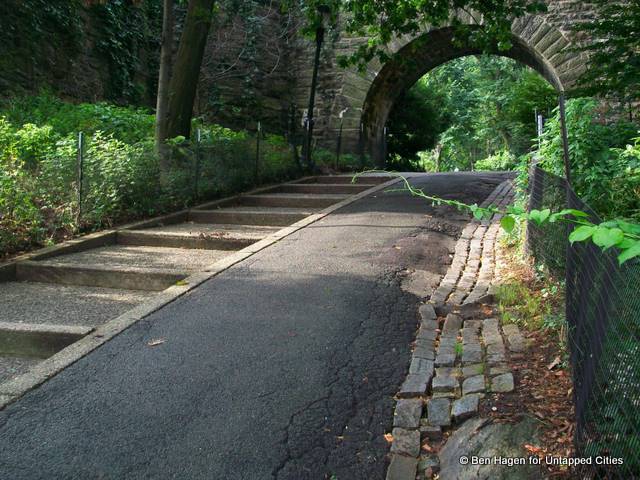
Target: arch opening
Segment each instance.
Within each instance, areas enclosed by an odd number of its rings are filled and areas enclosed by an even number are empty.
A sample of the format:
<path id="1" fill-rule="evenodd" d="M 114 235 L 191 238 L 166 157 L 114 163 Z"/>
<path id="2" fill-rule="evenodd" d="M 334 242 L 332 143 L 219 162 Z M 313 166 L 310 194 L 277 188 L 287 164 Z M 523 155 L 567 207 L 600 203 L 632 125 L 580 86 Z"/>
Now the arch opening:
<path id="1" fill-rule="evenodd" d="M 380 70 L 371 84 L 365 99 L 361 117 L 364 146 L 377 166 L 384 166 L 386 152 L 384 148 L 384 129 L 390 114 L 398 99 L 421 78 L 435 68 L 457 58 L 484 53 L 480 49 L 454 43 L 454 33 L 452 28 L 447 27 L 428 32 L 415 39 L 400 49 Z M 563 91 L 563 84 L 553 68 L 545 58 L 523 40 L 513 35 L 512 46 L 509 50 L 488 52 L 495 55 L 510 58 L 535 70 L 553 86 L 556 91 Z"/>

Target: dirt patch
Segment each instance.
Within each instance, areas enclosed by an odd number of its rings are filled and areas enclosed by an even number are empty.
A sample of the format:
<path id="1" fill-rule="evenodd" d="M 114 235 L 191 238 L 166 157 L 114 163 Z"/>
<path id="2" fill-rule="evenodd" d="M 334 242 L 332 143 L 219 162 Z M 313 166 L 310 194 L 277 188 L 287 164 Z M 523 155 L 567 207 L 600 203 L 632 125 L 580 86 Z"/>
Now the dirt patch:
<path id="1" fill-rule="evenodd" d="M 403 290 L 419 297 L 431 294 L 445 274 L 452 260 L 457 239 L 453 235 L 423 229 L 411 236 L 399 239 L 392 247 L 382 254 L 382 263 L 395 266 L 400 268 L 401 285 Z M 431 223 L 435 226 L 441 225 L 432 218 Z M 453 229 L 450 224 L 444 227 Z"/>
<path id="2" fill-rule="evenodd" d="M 489 395 L 480 405 L 480 414 L 501 423 L 516 423 L 526 419 L 534 419 L 540 424 L 539 435 L 539 443 L 528 447 L 529 453 L 540 456 L 551 455 L 558 457 L 570 457 L 574 455 L 573 438 L 575 421 L 572 394 L 572 383 L 567 371 L 554 364 L 561 355 L 555 339 L 543 332 L 530 332 L 526 334 L 531 343 L 527 353 L 516 355 L 512 354 L 510 363 L 514 376 L 516 388 L 513 392 Z M 572 472 L 565 467 L 555 466 L 547 468 L 549 475 L 555 478 L 572 478 Z"/>

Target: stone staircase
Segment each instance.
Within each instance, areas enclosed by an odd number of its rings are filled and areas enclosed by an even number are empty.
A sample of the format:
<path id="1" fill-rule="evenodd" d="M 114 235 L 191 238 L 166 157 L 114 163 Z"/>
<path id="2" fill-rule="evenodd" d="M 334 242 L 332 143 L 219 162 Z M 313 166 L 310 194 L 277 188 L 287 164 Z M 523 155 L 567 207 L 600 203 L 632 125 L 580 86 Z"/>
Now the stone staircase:
<path id="1" fill-rule="evenodd" d="M 378 175 L 363 177 L 354 185 L 347 175 L 313 177 L 256 190 L 246 194 L 204 204 L 195 208 L 121 228 L 90 235 L 20 257 L 0 267 L 0 384 L 16 378 L 48 358 L 92 332 L 98 327 L 155 298 L 160 292 L 186 281 L 192 275 L 210 270 L 235 254 L 275 235 L 282 229 L 329 207 L 389 181 L 390 177 Z"/>

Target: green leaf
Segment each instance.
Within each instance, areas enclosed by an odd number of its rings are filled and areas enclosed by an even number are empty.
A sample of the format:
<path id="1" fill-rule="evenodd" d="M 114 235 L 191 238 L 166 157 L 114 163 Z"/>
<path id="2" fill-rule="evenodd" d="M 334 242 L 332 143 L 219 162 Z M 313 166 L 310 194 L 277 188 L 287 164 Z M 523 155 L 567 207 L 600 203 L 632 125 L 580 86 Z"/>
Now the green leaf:
<path id="1" fill-rule="evenodd" d="M 484 216 L 484 210 L 483 210 L 479 208 L 473 212 L 473 216 L 478 220 L 482 220 Z"/>
<path id="2" fill-rule="evenodd" d="M 637 235 L 640 235 L 640 225 L 627 222 L 626 221 L 618 220 L 617 222 L 620 229 L 622 229 L 625 233 Z"/>
<path id="3" fill-rule="evenodd" d="M 538 225 L 540 225 L 546 221 L 549 217 L 551 213 L 550 209 L 538 210 L 534 209 L 529 212 L 529 219 L 534 222 Z"/>
<path id="4" fill-rule="evenodd" d="M 621 229 L 617 228 L 610 228 L 598 226 L 594 232 L 592 238 L 594 243 L 599 246 L 604 250 L 612 247 L 620 243 L 624 240 L 624 233 Z"/>
<path id="5" fill-rule="evenodd" d="M 640 255 L 640 242 L 636 242 L 635 245 L 623 251 L 618 257 L 619 264 L 621 265 L 627 261 Z"/>
<path id="6" fill-rule="evenodd" d="M 572 243 L 577 242 L 584 241 L 590 238 L 593 234 L 596 228 L 592 226 L 581 226 L 573 231 L 569 236 L 569 241 Z"/>
<path id="7" fill-rule="evenodd" d="M 512 232 L 515 226 L 515 219 L 511 216 L 504 216 L 500 221 L 501 227 L 508 233 Z"/>
<path id="8" fill-rule="evenodd" d="M 589 214 L 585 212 L 579 210 L 573 209 L 564 209 L 557 213 L 562 216 L 567 215 L 572 215 L 575 217 L 581 218 L 589 217 Z"/>
<path id="9" fill-rule="evenodd" d="M 639 241 L 629 238 L 625 238 L 623 241 L 618 244 L 617 243 L 617 248 L 622 249 L 627 249 L 632 247 Z"/>

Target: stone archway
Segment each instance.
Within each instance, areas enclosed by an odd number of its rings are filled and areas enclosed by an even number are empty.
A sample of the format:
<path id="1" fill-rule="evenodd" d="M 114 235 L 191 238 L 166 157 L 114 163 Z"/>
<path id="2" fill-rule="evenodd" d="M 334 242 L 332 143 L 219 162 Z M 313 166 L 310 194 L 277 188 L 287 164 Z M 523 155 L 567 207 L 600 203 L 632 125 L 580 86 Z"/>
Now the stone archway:
<path id="1" fill-rule="evenodd" d="M 454 44 L 452 27 L 430 29 L 417 37 L 397 39 L 389 46 L 390 60 L 383 65 L 376 61 L 372 62 L 363 74 L 351 68 L 333 76 L 333 84 L 339 87 L 324 106 L 328 118 L 318 134 L 321 144 L 329 145 L 333 142 L 340 124 L 339 113 L 345 110 L 343 143 L 345 151 L 370 153 L 378 165 L 383 161 L 380 146 L 386 120 L 397 99 L 421 77 L 437 66 L 459 57 L 481 53 L 478 49 Z M 536 70 L 559 91 L 569 90 L 586 67 L 587 61 L 585 56 L 571 49 L 574 45 L 568 25 L 572 13 L 562 11 L 562 2 L 550 1 L 550 13 L 519 18 L 512 24 L 512 47 L 508 50 L 495 53 L 521 62 Z M 336 46 L 336 54 L 349 53 L 358 42 L 347 38 L 340 40 Z M 468 16 L 462 21 L 477 27 L 472 18 Z"/>

